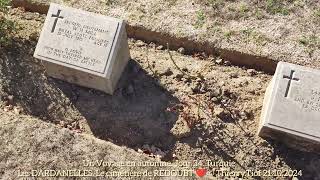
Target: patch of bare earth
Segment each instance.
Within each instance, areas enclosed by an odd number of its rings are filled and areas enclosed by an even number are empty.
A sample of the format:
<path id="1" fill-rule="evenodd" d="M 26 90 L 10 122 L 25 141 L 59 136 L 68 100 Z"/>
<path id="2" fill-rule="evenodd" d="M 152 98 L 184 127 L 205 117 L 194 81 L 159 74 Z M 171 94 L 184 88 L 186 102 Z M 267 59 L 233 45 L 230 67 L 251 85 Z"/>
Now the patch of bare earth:
<path id="1" fill-rule="evenodd" d="M 103 141 L 88 135 L 76 133 L 64 128 L 60 128 L 52 124 L 43 122 L 36 118 L 25 115 L 19 115 L 15 112 L 7 112 L 0 110 L 1 121 L 0 136 L 1 147 L 0 156 L 0 179 L 19 179 L 42 178 L 54 177 L 60 173 L 60 178 L 67 179 L 66 173 L 78 179 L 92 177 L 108 179 L 117 177 L 121 179 L 131 173 L 130 179 L 147 179 L 147 177 L 142 177 L 137 174 L 147 172 L 151 173 L 159 171 L 159 167 L 162 170 L 182 169 L 181 167 L 165 166 L 161 167 L 153 165 L 160 162 L 158 160 L 145 156 L 125 147 L 117 146 L 109 142 Z M 136 164 L 138 165 L 125 164 L 125 162 L 145 163 L 150 165 Z M 169 177 L 162 177 L 165 179 L 172 179 Z M 156 180 L 160 177 L 154 177 Z M 121 166 L 120 162 L 124 162 Z M 180 179 L 182 177 L 174 177 Z"/>

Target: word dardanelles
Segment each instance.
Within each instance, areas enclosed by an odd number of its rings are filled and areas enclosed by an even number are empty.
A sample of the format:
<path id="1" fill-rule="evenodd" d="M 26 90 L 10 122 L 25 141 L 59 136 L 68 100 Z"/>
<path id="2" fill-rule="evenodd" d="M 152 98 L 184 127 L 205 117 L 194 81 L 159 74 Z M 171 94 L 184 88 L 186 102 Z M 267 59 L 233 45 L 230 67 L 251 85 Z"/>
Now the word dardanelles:
<path id="1" fill-rule="evenodd" d="M 88 177 L 97 176 L 97 174 L 101 174 L 98 171 L 88 170 L 68 169 L 70 170 L 32 170 L 29 176 L 34 177 Z"/>

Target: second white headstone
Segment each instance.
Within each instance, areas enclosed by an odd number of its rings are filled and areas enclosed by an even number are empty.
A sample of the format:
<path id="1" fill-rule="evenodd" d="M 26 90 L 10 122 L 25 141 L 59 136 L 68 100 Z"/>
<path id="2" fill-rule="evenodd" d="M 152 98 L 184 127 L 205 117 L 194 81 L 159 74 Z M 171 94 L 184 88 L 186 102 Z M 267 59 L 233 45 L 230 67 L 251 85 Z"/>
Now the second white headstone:
<path id="1" fill-rule="evenodd" d="M 310 151 L 319 152 L 320 148 L 320 71 L 313 69 L 288 63 L 279 62 L 274 76 L 266 92 L 262 111 L 259 131 L 259 135 L 265 137 L 269 137 L 285 143 L 290 146 L 303 150 Z"/>

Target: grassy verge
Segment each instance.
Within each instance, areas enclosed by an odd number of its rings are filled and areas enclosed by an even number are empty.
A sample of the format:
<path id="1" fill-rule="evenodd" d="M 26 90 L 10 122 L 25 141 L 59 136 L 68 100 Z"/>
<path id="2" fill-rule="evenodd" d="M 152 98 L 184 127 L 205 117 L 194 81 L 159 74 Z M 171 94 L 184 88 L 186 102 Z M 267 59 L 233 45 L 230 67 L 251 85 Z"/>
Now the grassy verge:
<path id="1" fill-rule="evenodd" d="M 0 46 L 5 46 L 9 44 L 10 44 L 11 40 L 11 38 L 10 38 L 14 31 L 16 26 L 14 22 L 8 19 L 7 18 L 8 8 L 9 4 L 10 6 L 11 0 L 0 0 Z"/>

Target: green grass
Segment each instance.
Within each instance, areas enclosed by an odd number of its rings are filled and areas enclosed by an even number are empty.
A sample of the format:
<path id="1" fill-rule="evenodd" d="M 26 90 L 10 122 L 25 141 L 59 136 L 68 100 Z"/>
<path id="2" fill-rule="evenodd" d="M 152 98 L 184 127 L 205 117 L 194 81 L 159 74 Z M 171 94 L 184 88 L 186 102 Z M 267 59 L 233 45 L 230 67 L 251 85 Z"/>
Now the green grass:
<path id="1" fill-rule="evenodd" d="M 196 17 L 197 19 L 195 25 L 196 28 L 200 28 L 204 25 L 206 17 L 203 11 L 199 10 L 201 11 L 197 11 L 196 13 Z"/>
<path id="2" fill-rule="evenodd" d="M 239 16 L 237 16 L 238 18 L 245 17 L 247 16 L 249 11 L 250 11 L 249 7 L 247 3 L 241 2 L 238 6 L 236 14 Z"/>
<path id="3" fill-rule="evenodd" d="M 216 26 L 212 28 L 211 31 L 212 32 L 215 34 L 218 33 L 222 33 L 222 29 L 219 27 Z"/>
<path id="4" fill-rule="evenodd" d="M 248 41 L 252 41 L 256 43 L 257 44 L 264 45 L 270 41 L 270 39 L 268 37 L 261 33 L 251 28 L 247 28 L 249 29 L 242 30 L 241 32 L 245 37 L 246 35 L 246 37 Z"/>
<path id="5" fill-rule="evenodd" d="M 112 0 L 107 0 L 105 1 L 106 5 L 108 5 L 109 6 L 114 4 L 114 1 Z"/>
<path id="6" fill-rule="evenodd" d="M 168 2 L 170 6 L 176 5 L 177 1 L 178 0 L 167 0 L 167 2 Z"/>
<path id="7" fill-rule="evenodd" d="M 231 36 L 235 35 L 235 31 L 231 30 L 224 32 L 224 36 L 228 39 L 230 39 Z"/>
<path id="8" fill-rule="evenodd" d="M 309 35 L 311 36 L 304 36 L 299 39 L 299 42 L 304 45 L 307 46 L 311 46 L 320 47 L 320 38 L 318 36 L 314 35 Z"/>
<path id="9" fill-rule="evenodd" d="M 10 35 L 15 31 L 16 27 L 15 23 L 12 21 L 7 20 L 5 19 L 1 19 L 0 22 L 0 47 L 3 46 L 9 45 L 11 43 L 11 39 Z"/>
<path id="10" fill-rule="evenodd" d="M 314 12 L 314 16 L 318 17 L 319 19 L 320 15 L 320 7 L 318 10 L 317 8 Z"/>
<path id="11" fill-rule="evenodd" d="M 241 3 L 239 7 L 239 12 L 243 14 L 249 11 L 249 8 L 247 4 L 243 3 Z"/>
<path id="12" fill-rule="evenodd" d="M 224 1 L 222 0 L 207 0 L 207 4 L 212 7 L 216 9 L 223 5 L 224 5 Z"/>
<path id="13" fill-rule="evenodd" d="M 263 19 L 264 15 L 262 11 L 261 10 L 257 8 L 254 13 L 255 17 L 258 19 Z"/>
<path id="14" fill-rule="evenodd" d="M 315 35 L 311 35 L 309 36 L 303 36 L 297 41 L 301 44 L 305 46 L 306 50 L 309 54 L 312 54 L 316 49 L 320 49 L 320 37 L 319 37 Z"/>
<path id="15" fill-rule="evenodd" d="M 299 7 L 301 8 L 305 6 L 306 1 L 302 0 L 296 0 L 293 2 L 294 6 Z"/>
<path id="16" fill-rule="evenodd" d="M 266 3 L 266 11 L 269 13 L 274 14 L 278 14 L 287 15 L 291 12 L 289 10 L 283 2 L 285 1 L 281 0 L 267 0 Z"/>
<path id="17" fill-rule="evenodd" d="M 7 12 L 7 6 L 9 6 L 9 5 L 11 1 L 12 0 L 0 0 L 0 12 Z"/>
<path id="18" fill-rule="evenodd" d="M 12 1 L 8 0 L 0 0 L 0 46 L 7 45 L 11 42 L 11 40 L 10 35 L 14 32 L 16 28 L 16 24 L 12 21 L 7 19 L 6 16 L 8 11 L 7 7 L 10 3 Z"/>

